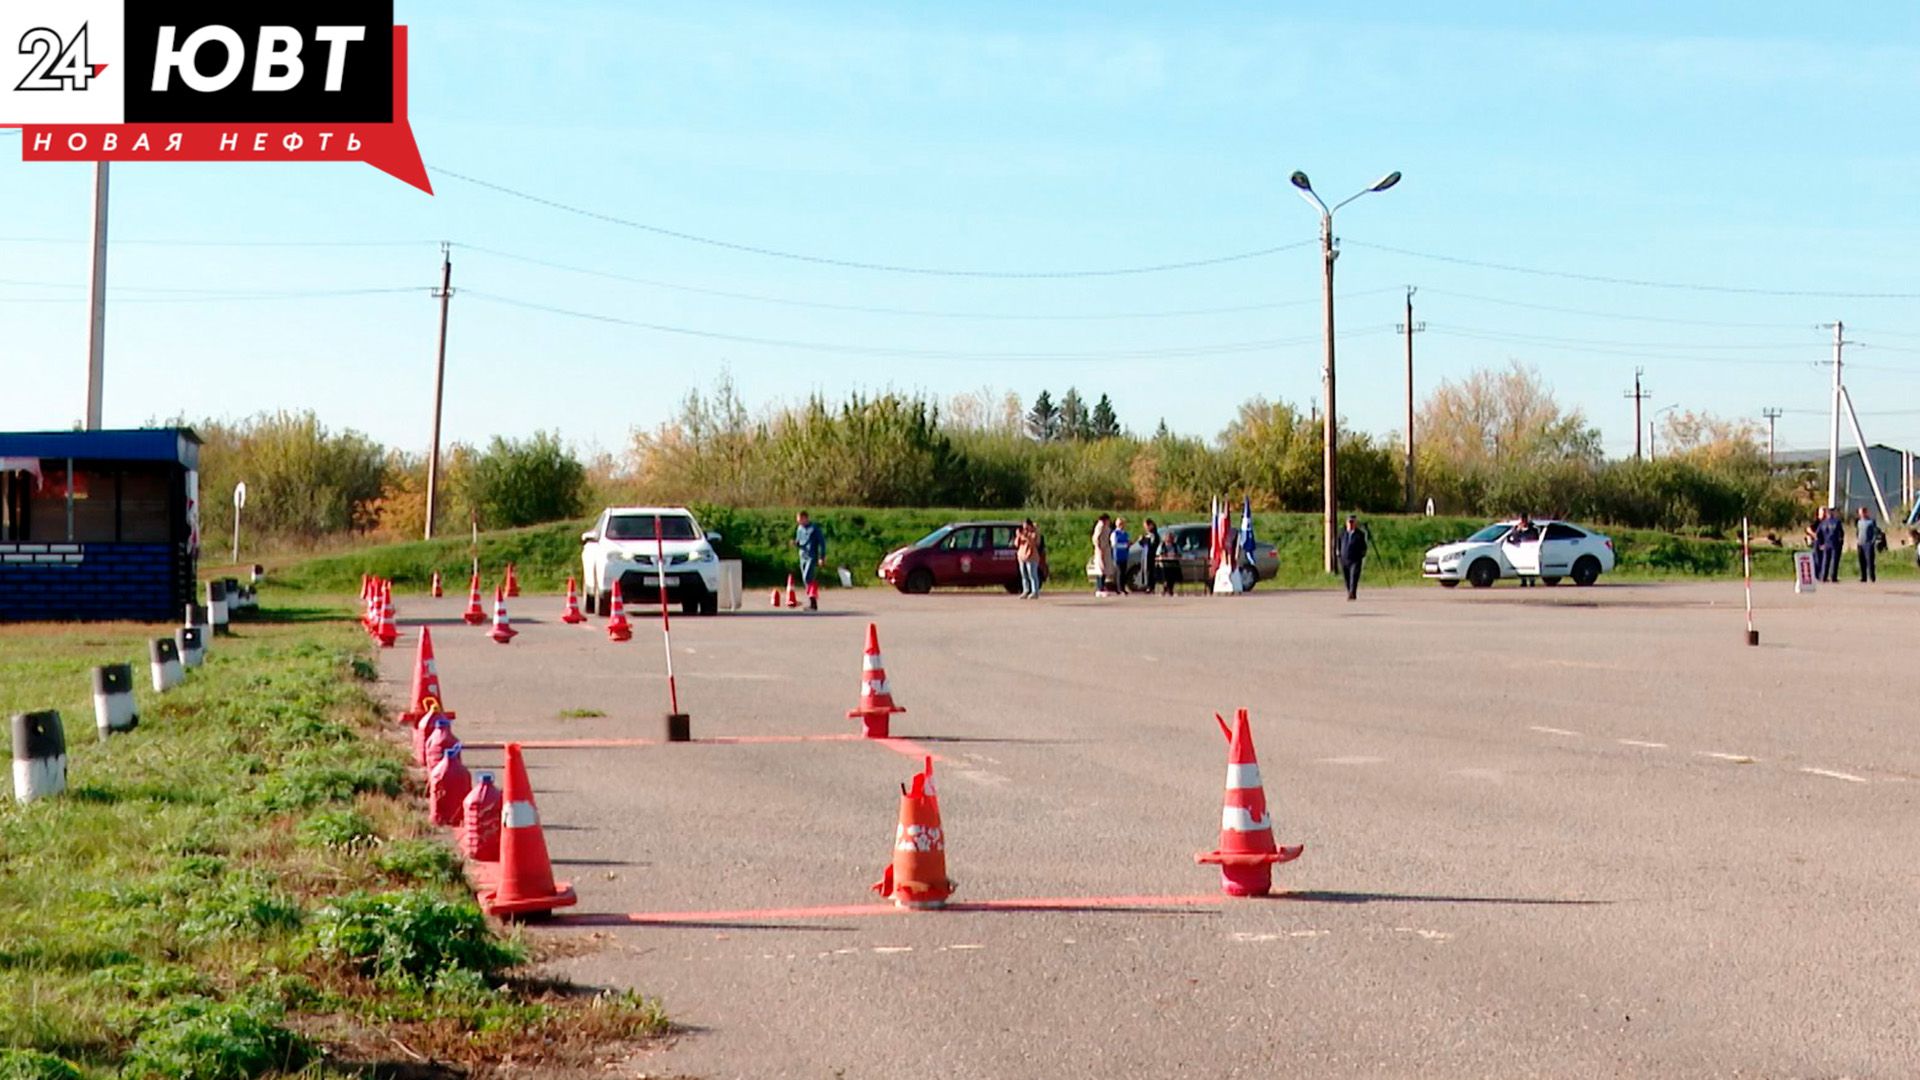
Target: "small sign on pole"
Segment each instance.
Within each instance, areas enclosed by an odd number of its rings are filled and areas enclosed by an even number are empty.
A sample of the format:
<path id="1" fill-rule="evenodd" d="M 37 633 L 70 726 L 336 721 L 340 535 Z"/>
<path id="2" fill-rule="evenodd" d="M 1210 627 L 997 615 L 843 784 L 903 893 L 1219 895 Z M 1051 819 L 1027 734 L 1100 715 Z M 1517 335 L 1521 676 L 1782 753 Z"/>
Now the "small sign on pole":
<path id="1" fill-rule="evenodd" d="M 232 562 L 238 565 L 239 557 L 241 512 L 246 503 L 248 491 L 245 482 L 238 482 L 233 491 L 234 514 L 235 518 L 233 534 L 232 555 Z"/>
<path id="2" fill-rule="evenodd" d="M 1816 590 L 1816 578 L 1814 572 L 1814 561 L 1812 552 L 1798 551 L 1793 554 L 1795 574 L 1794 590 L 1796 594 L 1811 593 Z"/>

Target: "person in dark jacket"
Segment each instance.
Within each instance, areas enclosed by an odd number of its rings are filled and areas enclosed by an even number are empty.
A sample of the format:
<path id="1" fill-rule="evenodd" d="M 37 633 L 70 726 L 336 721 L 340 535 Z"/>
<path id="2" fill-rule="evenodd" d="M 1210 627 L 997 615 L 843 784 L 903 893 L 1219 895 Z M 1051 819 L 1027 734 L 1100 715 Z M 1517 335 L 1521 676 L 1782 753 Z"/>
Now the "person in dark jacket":
<path id="1" fill-rule="evenodd" d="M 1356 516 L 1348 515 L 1345 530 L 1339 539 L 1338 554 L 1343 573 L 1349 601 L 1356 600 L 1363 564 L 1370 548 L 1367 533 L 1358 526 Z"/>
<path id="2" fill-rule="evenodd" d="M 1856 539 L 1861 582 L 1877 582 L 1876 563 L 1877 550 L 1882 540 L 1881 530 L 1868 507 L 1862 506 L 1859 510 Z"/>
<path id="3" fill-rule="evenodd" d="M 1824 549 L 1824 581 L 1837 583 L 1842 551 L 1844 547 L 1844 520 L 1833 508 L 1823 508 L 1823 516 L 1816 525 L 1816 550 Z"/>
<path id="4" fill-rule="evenodd" d="M 1159 574 L 1158 561 L 1161 541 L 1157 526 L 1152 518 L 1144 519 L 1142 534 L 1140 538 L 1145 586 L 1144 590 L 1149 596 L 1155 592 Z"/>

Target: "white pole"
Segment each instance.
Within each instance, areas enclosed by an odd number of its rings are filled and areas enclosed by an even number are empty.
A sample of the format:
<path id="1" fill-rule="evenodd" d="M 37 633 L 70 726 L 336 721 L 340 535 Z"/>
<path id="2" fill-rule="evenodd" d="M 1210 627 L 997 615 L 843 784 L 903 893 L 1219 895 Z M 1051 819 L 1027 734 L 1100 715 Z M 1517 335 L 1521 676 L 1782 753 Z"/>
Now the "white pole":
<path id="1" fill-rule="evenodd" d="M 1753 631 L 1753 606 L 1751 584 L 1751 554 L 1748 519 L 1743 516 L 1742 527 L 1742 540 L 1746 617 L 1747 628 L 1750 638 Z"/>
<path id="2" fill-rule="evenodd" d="M 1879 510 L 1882 523 L 1891 522 L 1891 517 L 1883 491 L 1869 455 L 1863 433 L 1849 393 L 1842 387 L 1840 392 L 1857 444 L 1863 469 L 1867 476 Z"/>
<path id="3" fill-rule="evenodd" d="M 104 337 L 106 320 L 106 291 L 109 177 L 108 163 L 97 162 L 94 177 L 94 207 L 87 394 L 85 429 L 91 431 L 102 430 L 103 422 Z"/>
<path id="4" fill-rule="evenodd" d="M 238 555 L 240 543 L 241 503 L 236 500 L 234 508 L 234 523 L 232 553 L 232 563 L 237 566 L 239 561 Z"/>
<path id="5" fill-rule="evenodd" d="M 1834 325 L 1834 347 L 1829 458 L 1829 480 L 1827 504 L 1838 512 L 1838 456 L 1840 425 L 1840 407 L 1843 388 L 1841 371 L 1844 324 L 1837 321 Z"/>

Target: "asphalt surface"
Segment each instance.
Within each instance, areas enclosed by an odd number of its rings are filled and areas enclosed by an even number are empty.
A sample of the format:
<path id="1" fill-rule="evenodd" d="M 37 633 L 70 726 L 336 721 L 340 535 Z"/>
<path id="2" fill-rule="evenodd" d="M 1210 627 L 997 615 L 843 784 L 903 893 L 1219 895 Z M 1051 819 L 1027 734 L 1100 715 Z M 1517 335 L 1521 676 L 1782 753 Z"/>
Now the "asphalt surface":
<path id="1" fill-rule="evenodd" d="M 826 591 L 820 614 L 762 609 L 672 621 L 678 689 L 697 740 L 736 735 L 765 741 L 657 745 L 667 697 L 657 615 L 640 608 L 630 644 L 558 622 L 555 597 L 521 597 L 510 647 L 456 622 L 462 601 L 399 598 L 403 643 L 382 658 L 390 692 L 404 695 L 416 622 L 433 623 L 442 680 L 474 763 L 497 764 L 500 739 L 573 743 L 527 751 L 549 845 L 581 905 L 535 933 L 574 941 L 558 973 L 660 996 L 685 1033 L 629 1065 L 641 1074 L 713 1077 L 1064 1077 L 1912 1076 L 1920 1073 L 1916 790 L 1920 765 L 1909 705 L 1920 587 L 1759 587 L 1760 648 L 1746 646 L 1739 584 L 1471 590 L 1265 591 L 1239 598 L 1047 596 Z M 1226 749 L 1212 714 L 1248 707 L 1279 842 L 1306 844 L 1303 858 L 1276 871 L 1283 897 L 1229 901 L 1193 855 L 1216 844 Z M 951 871 L 971 909 L 895 914 L 866 892 L 889 859 L 899 788 L 934 753 Z M 876 621 L 900 715 L 890 743 L 850 739 L 866 623 Z"/>

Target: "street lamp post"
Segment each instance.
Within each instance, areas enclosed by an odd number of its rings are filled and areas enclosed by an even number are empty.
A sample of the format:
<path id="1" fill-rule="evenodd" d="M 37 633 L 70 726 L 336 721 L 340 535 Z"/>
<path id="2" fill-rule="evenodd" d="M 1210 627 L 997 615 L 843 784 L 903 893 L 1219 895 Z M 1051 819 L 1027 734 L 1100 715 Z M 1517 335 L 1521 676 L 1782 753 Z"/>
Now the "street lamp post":
<path id="1" fill-rule="evenodd" d="M 1366 194 L 1385 191 L 1401 181 L 1401 172 L 1395 171 L 1347 199 L 1328 207 L 1313 190 L 1307 174 L 1296 170 L 1289 179 L 1304 198 L 1319 211 L 1321 219 L 1321 245 L 1324 267 L 1324 305 L 1325 359 L 1323 373 L 1325 409 L 1323 426 L 1324 568 L 1327 573 L 1337 572 L 1338 510 L 1337 472 L 1338 467 L 1335 377 L 1334 265 L 1338 252 L 1332 229 L 1334 212 Z"/>

